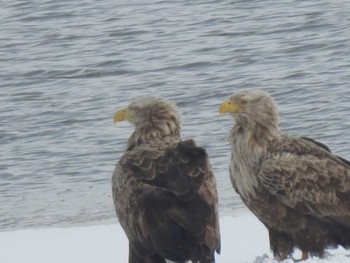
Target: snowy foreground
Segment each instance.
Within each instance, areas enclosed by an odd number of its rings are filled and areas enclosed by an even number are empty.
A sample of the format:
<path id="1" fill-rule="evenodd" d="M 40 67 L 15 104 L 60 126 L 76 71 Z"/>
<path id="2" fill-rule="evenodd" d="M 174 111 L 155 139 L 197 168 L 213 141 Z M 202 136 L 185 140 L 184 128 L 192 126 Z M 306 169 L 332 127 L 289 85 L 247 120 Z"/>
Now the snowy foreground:
<path id="1" fill-rule="evenodd" d="M 122 263 L 127 262 L 128 252 L 128 243 L 123 231 L 119 224 L 104 225 L 64 228 L 21 230 L 8 232 L 0 232 L 0 263 L 7 263 L 98 263 L 102 262 L 107 263 Z M 251 215 L 242 215 L 244 216 L 232 217 L 225 216 L 221 218 L 222 251 L 221 255 L 217 256 L 217 263 L 242 263 L 246 262 L 259 263 L 277 263 L 277 261 L 273 260 L 269 249 L 267 232 L 263 225 Z M 313 258 L 304 262 L 311 263 L 326 263 L 330 262 L 343 263 L 350 263 L 350 252 L 343 249 L 329 251 L 325 259 Z M 290 259 L 283 261 L 283 263 L 290 263 L 294 261 Z M 298 259 L 301 255 L 297 251 L 294 256 Z"/>

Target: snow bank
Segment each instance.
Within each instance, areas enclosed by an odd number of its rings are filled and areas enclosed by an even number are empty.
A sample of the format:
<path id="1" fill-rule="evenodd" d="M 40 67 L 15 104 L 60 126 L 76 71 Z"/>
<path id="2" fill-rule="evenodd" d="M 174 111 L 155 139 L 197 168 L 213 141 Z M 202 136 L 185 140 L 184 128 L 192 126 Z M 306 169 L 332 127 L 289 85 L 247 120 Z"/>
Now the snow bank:
<path id="1" fill-rule="evenodd" d="M 127 262 L 128 254 L 128 246 L 127 239 L 122 229 L 118 223 L 113 225 L 104 225 L 64 228 L 39 229 L 21 230 L 6 232 L 0 232 L 0 263 L 58 263 L 122 263 Z M 273 259 L 269 249 L 267 232 L 263 225 L 253 216 L 249 214 L 235 217 L 228 217 L 226 216 L 221 218 L 222 254 L 217 256 L 217 263 L 278 263 Z M 330 251 L 325 259 L 313 258 L 304 262 L 311 263 L 328 263 L 330 262 L 345 263 L 350 263 L 350 252 L 343 249 Z M 289 259 L 282 262 L 289 263 L 294 262 Z"/>

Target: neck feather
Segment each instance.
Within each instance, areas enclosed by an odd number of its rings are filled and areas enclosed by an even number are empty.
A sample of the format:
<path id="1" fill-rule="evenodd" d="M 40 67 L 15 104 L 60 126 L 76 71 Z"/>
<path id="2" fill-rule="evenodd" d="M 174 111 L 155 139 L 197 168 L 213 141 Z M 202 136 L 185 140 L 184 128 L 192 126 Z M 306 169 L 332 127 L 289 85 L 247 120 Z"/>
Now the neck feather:
<path id="1" fill-rule="evenodd" d="M 170 121 L 168 122 L 161 123 L 150 125 L 146 125 L 137 127 L 130 137 L 127 146 L 128 148 L 143 144 L 153 140 L 159 140 L 163 139 L 167 137 L 176 137 L 180 138 L 180 123 L 178 122 Z"/>
<path id="2" fill-rule="evenodd" d="M 243 117 L 236 117 L 236 122 L 231 132 L 230 137 L 230 141 L 233 143 L 237 136 L 244 137 L 247 144 L 247 146 L 254 146 L 255 144 L 260 145 L 265 145 L 269 141 L 280 136 L 280 132 L 276 118 L 270 118 L 269 121 L 261 122 L 257 120 L 249 118 Z"/>
<path id="3" fill-rule="evenodd" d="M 263 125 L 253 120 L 245 118 L 238 118 L 232 130 L 230 136 L 230 140 L 232 144 L 232 148 L 231 175 L 230 173 L 231 179 L 234 183 L 243 199 L 248 198 L 248 196 L 255 196 L 257 187 L 259 186 L 259 182 L 257 178 L 260 168 L 260 162 L 269 142 L 270 141 L 281 136 L 277 125 L 267 126 L 269 125 Z"/>

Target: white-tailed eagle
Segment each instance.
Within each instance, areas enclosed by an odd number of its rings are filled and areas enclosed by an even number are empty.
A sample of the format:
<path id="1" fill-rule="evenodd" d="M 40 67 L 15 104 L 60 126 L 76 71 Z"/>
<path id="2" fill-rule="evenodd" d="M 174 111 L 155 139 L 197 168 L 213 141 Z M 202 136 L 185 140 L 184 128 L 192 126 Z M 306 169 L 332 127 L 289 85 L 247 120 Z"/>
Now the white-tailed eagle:
<path id="1" fill-rule="evenodd" d="M 184 263 L 189 260 L 194 262 L 209 263 L 215 262 L 214 253 L 220 251 L 220 239 L 218 215 L 218 200 L 215 179 L 205 150 L 195 145 L 194 140 L 180 140 L 180 116 L 178 108 L 171 102 L 157 97 L 142 97 L 130 103 L 128 107 L 115 112 L 113 119 L 115 123 L 121 121 L 126 120 L 132 123 L 135 129 L 128 140 L 126 149 L 116 166 L 112 179 L 113 200 L 119 221 L 129 240 L 129 263 L 164 263 L 168 260 Z"/>
<path id="2" fill-rule="evenodd" d="M 230 133 L 230 140 L 232 147 L 231 162 L 229 168 L 230 178 L 234 188 L 245 204 L 269 230 L 270 246 L 275 256 L 283 260 L 292 254 L 294 246 L 302 250 L 302 260 L 308 259 L 309 254 L 322 256 L 326 248 L 342 245 L 346 248 L 350 248 L 350 165 L 348 161 L 331 153 L 328 147 L 314 140 L 303 137 L 292 137 L 280 131 L 279 124 L 279 118 L 274 101 L 268 93 L 260 90 L 250 90 L 237 93 L 221 104 L 219 109 L 219 113 L 230 113 L 236 122 Z"/>

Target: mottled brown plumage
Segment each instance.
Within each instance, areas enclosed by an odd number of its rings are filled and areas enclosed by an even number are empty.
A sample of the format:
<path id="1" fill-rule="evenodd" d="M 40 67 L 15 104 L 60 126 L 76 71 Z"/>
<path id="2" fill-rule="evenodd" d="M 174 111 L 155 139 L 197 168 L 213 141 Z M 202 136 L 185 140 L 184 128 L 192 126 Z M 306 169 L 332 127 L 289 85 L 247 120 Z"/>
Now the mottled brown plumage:
<path id="1" fill-rule="evenodd" d="M 326 248 L 341 245 L 348 248 L 350 244 L 350 166 L 348 161 L 331 153 L 328 147 L 309 138 L 288 136 L 280 131 L 278 124 L 278 114 L 273 100 L 269 94 L 260 90 L 251 90 L 235 94 L 227 101 L 221 104 L 220 109 L 221 113 L 229 112 L 235 120 L 235 124 L 230 134 L 230 140 L 232 144 L 232 152 L 230 168 L 230 178 L 235 189 L 249 209 L 262 221 L 269 230 L 270 246 L 276 257 L 284 259 L 292 253 L 294 246 L 303 251 L 302 259 L 306 259 L 309 253 L 322 256 Z"/>
<path id="2" fill-rule="evenodd" d="M 193 140 L 181 141 L 180 136 L 180 119 L 177 107 L 171 102 L 155 97 L 143 97 L 131 103 L 128 107 L 117 112 L 114 117 L 114 122 L 128 120 L 135 126 L 135 130 L 128 141 L 126 150 L 116 166 L 112 180 L 113 199 L 118 218 L 129 240 L 129 263 L 164 263 L 166 259 L 178 262 L 185 262 L 189 260 L 195 262 L 208 263 L 215 262 L 214 255 L 215 251 L 220 252 L 220 240 L 218 214 L 218 204 L 215 180 L 205 150 L 196 146 Z"/>

